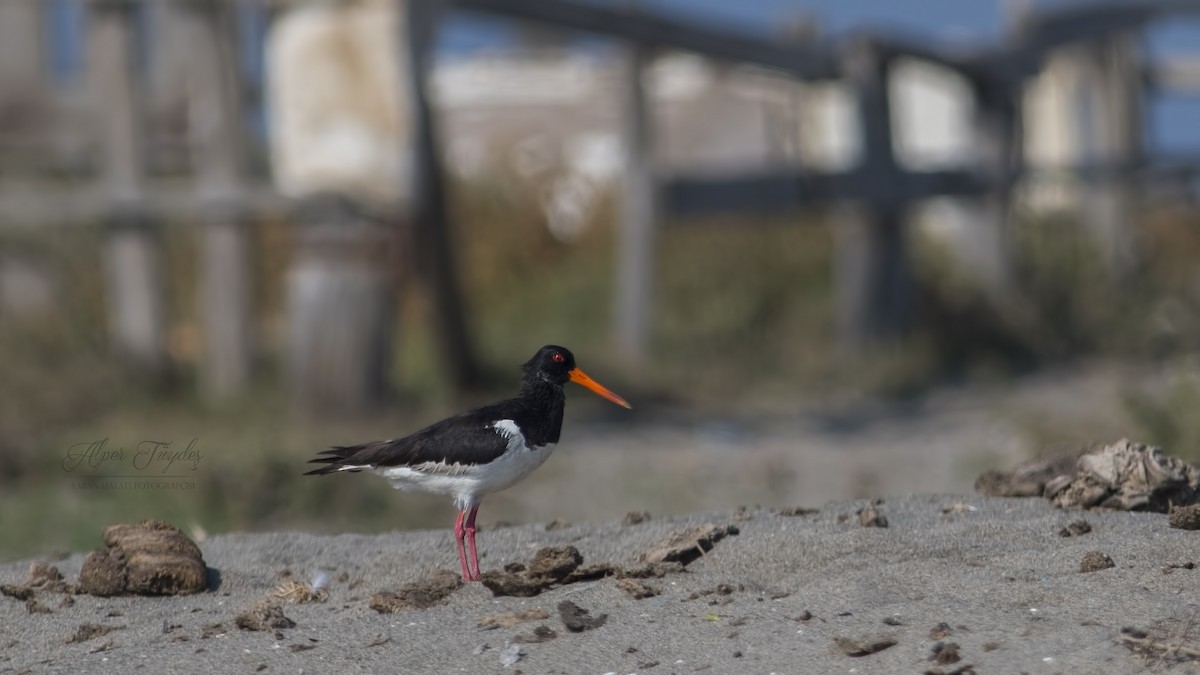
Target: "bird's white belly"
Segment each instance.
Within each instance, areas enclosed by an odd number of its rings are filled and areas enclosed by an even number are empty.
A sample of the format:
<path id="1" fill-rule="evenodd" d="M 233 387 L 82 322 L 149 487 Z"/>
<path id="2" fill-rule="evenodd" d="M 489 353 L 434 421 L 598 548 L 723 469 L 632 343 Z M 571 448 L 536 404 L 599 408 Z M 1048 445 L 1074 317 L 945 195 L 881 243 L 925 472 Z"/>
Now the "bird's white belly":
<path id="1" fill-rule="evenodd" d="M 508 439 L 508 445 L 504 453 L 491 462 L 477 465 L 441 462 L 432 462 L 406 467 L 378 467 L 374 472 L 388 479 L 397 490 L 417 490 L 453 496 L 459 509 L 465 509 L 478 503 L 482 496 L 511 487 L 544 463 L 553 451 L 554 444 L 528 448 L 515 424 L 508 420 L 502 420 L 494 424 L 494 428 Z"/>

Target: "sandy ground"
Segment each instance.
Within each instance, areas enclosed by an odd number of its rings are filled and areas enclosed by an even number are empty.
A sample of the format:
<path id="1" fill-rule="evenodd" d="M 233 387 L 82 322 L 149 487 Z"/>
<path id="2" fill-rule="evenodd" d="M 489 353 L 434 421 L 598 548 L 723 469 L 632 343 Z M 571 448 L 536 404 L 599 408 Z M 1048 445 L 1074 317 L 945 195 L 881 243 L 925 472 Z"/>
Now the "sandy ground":
<path id="1" fill-rule="evenodd" d="M 65 607 L 62 594 L 39 591 L 34 598 L 50 612 L 30 613 L 25 602 L 0 595 L 0 672 L 185 672 L 202 673 L 307 672 L 634 673 L 969 672 L 994 673 L 1130 673 L 1165 667 L 1184 673 L 1197 668 L 1185 660 L 1200 640 L 1198 570 L 1181 566 L 1198 558 L 1197 533 L 1170 529 L 1163 514 L 1057 511 L 1040 499 L 1001 499 L 944 494 L 887 498 L 878 507 L 889 527 L 864 527 L 856 513 L 866 501 L 829 503 L 812 514 L 788 516 L 766 509 L 652 520 L 631 526 L 615 522 L 554 529 L 529 525 L 480 532 L 484 571 L 529 560 L 543 546 L 572 544 L 589 563 L 634 564 L 637 556 L 690 525 L 707 522 L 739 528 L 681 571 L 640 581 L 660 594 L 637 600 L 612 578 L 569 584 L 530 598 L 496 597 L 480 583 L 463 586 L 429 609 L 382 614 L 369 607 L 370 596 L 423 578 L 435 569 L 458 569 L 449 530 L 376 535 L 317 536 L 299 533 L 221 535 L 200 543 L 207 563 L 220 577 L 215 591 L 191 596 L 98 598 L 79 594 Z M 294 627 L 254 631 L 237 628 L 235 617 L 279 587 L 284 569 L 304 579 L 326 570 L 332 579 L 325 602 L 281 605 Z M 567 630 L 557 607 L 567 599 L 605 622 L 581 633 Z M 488 615 L 533 610 L 540 618 L 490 630 L 478 626 Z M 1093 550 L 1111 556 L 1115 567 L 1081 573 L 1080 560 Z M 1122 645 L 1122 627 L 1143 629 L 1147 656 Z M 21 583 L 29 567 L 28 562 L 0 565 L 0 583 Z M 67 643 L 84 623 L 113 628 L 108 634 Z M 1083 517 L 1092 531 L 1068 538 L 1057 534 L 1066 524 Z M 70 581 L 78 575 L 82 555 L 55 562 Z M 943 662 L 932 660 L 940 642 Z"/>

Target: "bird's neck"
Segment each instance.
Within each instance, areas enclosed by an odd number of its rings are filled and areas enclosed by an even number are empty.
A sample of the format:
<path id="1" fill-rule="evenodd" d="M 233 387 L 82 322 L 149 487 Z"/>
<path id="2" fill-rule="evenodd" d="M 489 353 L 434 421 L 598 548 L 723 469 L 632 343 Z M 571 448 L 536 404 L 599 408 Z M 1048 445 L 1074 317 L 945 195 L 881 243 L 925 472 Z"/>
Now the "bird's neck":
<path id="1" fill-rule="evenodd" d="M 524 382 L 518 398 L 520 405 L 519 415 L 522 419 L 516 420 L 526 436 L 526 442 L 530 447 L 543 446 L 549 443 L 557 443 L 560 435 L 565 404 L 565 395 L 562 386 L 536 378 L 530 378 Z"/>

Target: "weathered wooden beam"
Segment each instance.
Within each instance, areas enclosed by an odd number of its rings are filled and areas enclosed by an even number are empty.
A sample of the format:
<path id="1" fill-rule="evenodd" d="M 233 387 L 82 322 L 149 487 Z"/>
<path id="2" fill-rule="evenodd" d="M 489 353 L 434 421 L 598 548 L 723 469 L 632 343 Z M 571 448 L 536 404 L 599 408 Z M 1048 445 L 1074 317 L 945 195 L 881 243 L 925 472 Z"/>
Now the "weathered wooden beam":
<path id="1" fill-rule="evenodd" d="M 108 191 L 93 184 L 82 187 L 65 187 L 61 185 L 34 183 L 18 187 L 0 187 L 0 228 L 13 230 L 52 226 L 70 226 L 89 227 L 107 218 L 112 213 L 112 198 Z M 147 218 L 156 221 L 178 221 L 185 220 L 204 210 L 209 201 L 197 193 L 192 184 L 168 183 L 147 183 L 137 210 Z M 244 192 L 226 204 L 233 210 L 250 215 L 271 216 L 284 216 L 297 206 L 296 200 L 280 194 L 271 187 L 251 183 L 244 186 Z"/>
<path id="2" fill-rule="evenodd" d="M 332 195 L 312 198 L 297 214 L 294 257 L 287 272 L 287 378 L 294 403 L 306 411 L 324 413 L 360 413 L 379 404 L 386 390 L 391 361 L 395 300 L 394 286 L 390 264 L 394 233 L 388 224 L 369 220 L 356 211 L 352 201 Z"/>
<path id="3" fill-rule="evenodd" d="M 1111 163 L 1131 166 L 1140 163 L 1142 155 L 1144 91 L 1138 60 L 1138 33 L 1130 32 L 1111 35 L 1105 39 L 1077 46 L 1079 63 L 1085 74 L 1082 94 L 1076 102 L 1083 158 L 1085 162 Z M 1114 283 L 1120 284 L 1133 272 L 1140 258 L 1133 220 L 1133 190 L 1129 182 L 1120 178 L 1097 178 L 1085 182 L 1083 208 L 1085 225 L 1090 229 Z"/>
<path id="4" fill-rule="evenodd" d="M 601 34 L 656 49 L 674 49 L 692 52 L 711 58 L 756 65 L 781 70 L 805 79 L 828 79 L 836 76 L 836 70 L 827 50 L 794 42 L 774 41 L 729 30 L 707 27 L 692 22 L 678 21 L 648 11 L 619 6 L 614 7 L 569 0 L 451 0 L 453 7 L 488 12 L 514 19 L 547 23 L 564 29 Z"/>
<path id="5" fill-rule="evenodd" d="M 993 303 L 999 306 L 1008 305 L 1013 300 L 1014 276 L 1010 219 L 1012 211 L 1012 192 L 1020 165 L 1022 144 L 1018 141 L 1019 89 L 976 85 L 974 89 L 975 99 L 972 140 L 972 162 L 984 191 L 971 199 L 956 199 L 957 210 L 965 220 L 959 224 L 964 236 L 958 238 L 962 245 L 956 247 L 963 271 L 974 280 Z"/>
<path id="6" fill-rule="evenodd" d="M 405 191 L 409 197 L 409 210 L 417 248 L 427 265 L 425 271 L 434 297 L 439 339 L 445 363 L 456 387 L 464 389 L 479 385 L 484 378 L 467 324 L 465 305 L 458 277 L 456 249 L 446 202 L 444 174 L 437 142 L 438 134 L 436 119 L 429 100 L 428 85 L 433 41 L 437 34 L 442 4 L 439 0 L 397 0 L 397 12 L 405 25 L 399 41 L 401 73 L 411 129 L 411 183 Z"/>
<path id="7" fill-rule="evenodd" d="M 169 14 L 162 46 L 187 56 L 178 60 L 186 84 L 189 139 L 194 188 L 201 203 L 199 236 L 200 278 L 197 288 L 203 341 L 202 363 L 198 371 L 201 394 L 211 402 L 224 402 L 244 392 L 250 380 L 252 355 L 252 285 L 250 242 L 241 206 L 244 176 L 242 150 L 244 139 L 236 47 L 233 37 L 236 29 L 230 5 L 216 0 L 188 0 L 160 5 L 159 10 Z"/>
<path id="8" fill-rule="evenodd" d="M 110 230 L 104 257 L 108 290 L 109 329 L 116 351 L 135 367 L 153 377 L 164 374 L 169 364 L 166 348 L 166 312 L 158 238 L 141 210 L 144 194 L 143 181 L 141 97 L 133 69 L 133 3 L 114 0 L 89 3 L 89 79 L 91 102 L 100 121 L 102 150 L 101 179 L 107 202 Z"/>
<path id="9" fill-rule="evenodd" d="M 877 187 L 873 197 L 842 205 L 842 218 L 835 224 L 834 275 L 836 302 L 836 324 L 842 346 L 851 352 L 873 345 L 897 340 L 907 331 L 911 301 L 912 277 L 906 237 L 906 201 L 902 190 L 888 190 L 903 174 L 897 163 L 893 141 L 888 83 L 889 61 L 871 40 L 861 39 L 847 44 L 841 54 L 840 66 L 846 80 L 855 93 L 860 134 L 860 154 L 857 172 L 866 183 Z"/>
<path id="10" fill-rule="evenodd" d="M 627 52 L 622 80 L 625 84 L 622 103 L 622 140 L 625 162 L 621 179 L 621 204 L 618 229 L 616 289 L 615 342 L 625 361 L 636 364 L 644 360 L 647 354 L 651 325 L 654 288 L 654 252 L 658 226 L 658 195 L 659 184 L 653 165 L 654 145 L 653 118 L 644 83 L 644 72 L 650 56 L 645 48 L 634 46 Z"/>
<path id="11" fill-rule="evenodd" d="M 769 214 L 820 205 L 839 200 L 878 200 L 902 204 L 938 196 L 974 196 L 984 194 L 991 189 L 989 178 L 975 171 L 963 170 L 913 171 L 898 170 L 890 182 L 882 184 L 871 174 L 856 170 L 829 174 L 797 171 L 776 170 L 758 173 L 739 172 L 735 175 L 717 175 L 691 176 L 679 174 L 665 179 L 662 194 L 664 209 L 673 215 L 680 216 L 720 212 L 739 212 Z"/>
<path id="12" fill-rule="evenodd" d="M 28 105 L 30 101 L 21 99 L 34 95 L 39 91 L 44 74 L 42 39 L 42 3 L 35 0 L 6 0 L 0 3 L 0 104 Z"/>

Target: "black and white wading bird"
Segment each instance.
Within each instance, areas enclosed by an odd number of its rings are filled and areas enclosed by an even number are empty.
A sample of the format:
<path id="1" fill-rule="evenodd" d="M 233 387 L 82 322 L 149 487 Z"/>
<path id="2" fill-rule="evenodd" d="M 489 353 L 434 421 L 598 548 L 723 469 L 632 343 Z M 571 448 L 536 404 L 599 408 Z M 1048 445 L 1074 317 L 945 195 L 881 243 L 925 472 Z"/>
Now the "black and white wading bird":
<path id="1" fill-rule="evenodd" d="M 571 380 L 623 407 L 631 408 L 627 402 L 583 373 L 576 365 L 574 357 L 566 348 L 551 345 L 543 347 L 524 365 L 521 390 L 515 398 L 465 412 L 436 423 L 403 438 L 328 449 L 309 462 L 328 464 L 304 475 L 317 475 L 368 470 L 389 480 L 396 489 L 424 491 L 452 496 L 459 510 L 454 529 L 463 578 L 468 581 L 479 580 L 480 573 L 475 541 L 475 519 L 483 496 L 513 486 L 547 460 L 560 437 L 565 402 L 564 385 Z"/>

